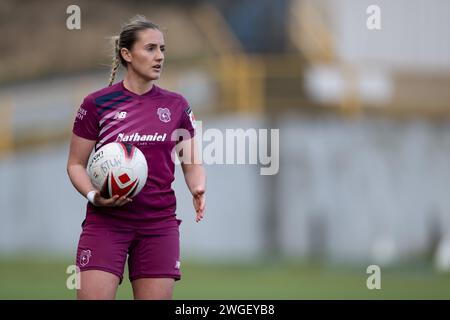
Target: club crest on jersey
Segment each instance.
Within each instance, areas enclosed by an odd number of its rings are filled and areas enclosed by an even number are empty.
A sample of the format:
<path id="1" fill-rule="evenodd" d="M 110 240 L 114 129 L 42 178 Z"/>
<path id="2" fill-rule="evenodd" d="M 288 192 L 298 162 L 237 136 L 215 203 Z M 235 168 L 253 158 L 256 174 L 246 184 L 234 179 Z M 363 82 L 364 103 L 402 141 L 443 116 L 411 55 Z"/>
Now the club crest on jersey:
<path id="1" fill-rule="evenodd" d="M 81 254 L 80 255 L 80 265 L 83 266 L 87 265 L 91 256 L 91 250 L 82 250 Z"/>
<path id="2" fill-rule="evenodd" d="M 168 108 L 158 108 L 157 111 L 158 116 L 161 121 L 166 123 L 170 121 L 171 120 L 170 115 L 171 117 L 171 114 Z"/>
<path id="3" fill-rule="evenodd" d="M 190 106 L 188 106 L 185 110 L 185 111 L 188 116 L 192 126 L 195 130 L 196 127 L 196 123 L 194 115 Z"/>

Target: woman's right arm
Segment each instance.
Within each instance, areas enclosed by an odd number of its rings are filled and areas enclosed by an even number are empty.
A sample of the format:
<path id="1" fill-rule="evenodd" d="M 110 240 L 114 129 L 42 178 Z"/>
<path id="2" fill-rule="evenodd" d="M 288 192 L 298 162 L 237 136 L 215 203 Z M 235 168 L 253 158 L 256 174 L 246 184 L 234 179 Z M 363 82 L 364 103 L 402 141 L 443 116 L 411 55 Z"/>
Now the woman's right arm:
<path id="1" fill-rule="evenodd" d="M 70 145 L 69 158 L 68 156 L 67 170 L 70 180 L 74 186 L 83 197 L 87 197 L 88 191 L 97 190 L 94 199 L 94 205 L 99 206 L 120 206 L 131 201 L 131 199 L 123 197 L 115 196 L 109 199 L 103 198 L 100 193 L 92 184 L 86 169 L 89 156 L 95 144 L 94 140 L 85 139 L 74 134 L 72 134 Z"/>

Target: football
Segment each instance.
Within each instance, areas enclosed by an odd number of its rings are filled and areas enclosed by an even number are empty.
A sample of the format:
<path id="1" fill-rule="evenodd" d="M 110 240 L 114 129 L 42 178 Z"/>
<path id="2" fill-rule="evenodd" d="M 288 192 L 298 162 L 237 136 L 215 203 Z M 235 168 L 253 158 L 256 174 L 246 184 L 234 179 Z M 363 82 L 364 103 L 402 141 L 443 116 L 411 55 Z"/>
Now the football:
<path id="1" fill-rule="evenodd" d="M 112 142 L 103 146 L 91 154 L 87 166 L 87 171 L 92 183 L 100 192 L 103 197 L 109 198 L 115 195 L 124 196 L 131 198 L 136 196 L 142 189 L 146 183 L 148 172 L 148 168 L 146 159 L 143 153 L 137 147 L 127 143 L 117 142 Z"/>

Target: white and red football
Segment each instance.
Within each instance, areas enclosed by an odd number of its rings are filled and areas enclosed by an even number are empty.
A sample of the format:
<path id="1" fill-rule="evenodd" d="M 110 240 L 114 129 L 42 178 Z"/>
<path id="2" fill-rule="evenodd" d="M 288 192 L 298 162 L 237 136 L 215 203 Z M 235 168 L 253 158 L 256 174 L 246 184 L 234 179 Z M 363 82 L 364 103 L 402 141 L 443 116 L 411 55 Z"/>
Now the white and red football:
<path id="1" fill-rule="evenodd" d="M 136 147 L 130 144 L 121 142 L 112 142 L 103 146 L 95 152 L 92 153 L 89 159 L 87 167 L 87 171 L 93 185 L 98 189 L 103 197 L 109 198 L 115 195 L 124 196 L 131 198 L 136 196 L 142 189 L 147 181 L 148 169 L 146 158 L 142 152 Z"/>

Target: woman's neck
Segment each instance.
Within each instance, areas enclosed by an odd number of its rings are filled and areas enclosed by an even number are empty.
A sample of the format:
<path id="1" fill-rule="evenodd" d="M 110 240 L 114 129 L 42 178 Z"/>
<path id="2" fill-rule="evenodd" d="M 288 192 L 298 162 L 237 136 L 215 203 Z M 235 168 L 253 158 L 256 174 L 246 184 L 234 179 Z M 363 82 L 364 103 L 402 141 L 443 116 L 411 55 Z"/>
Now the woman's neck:
<path id="1" fill-rule="evenodd" d="M 123 83 L 126 89 L 136 94 L 141 95 L 151 90 L 153 86 L 153 81 L 146 81 L 141 78 L 137 76 L 133 76 L 128 72 L 124 79 Z"/>

